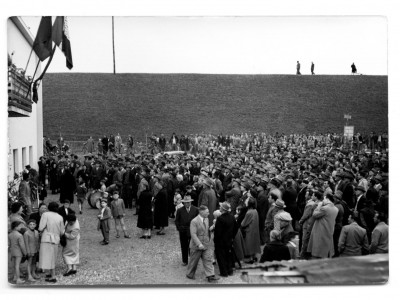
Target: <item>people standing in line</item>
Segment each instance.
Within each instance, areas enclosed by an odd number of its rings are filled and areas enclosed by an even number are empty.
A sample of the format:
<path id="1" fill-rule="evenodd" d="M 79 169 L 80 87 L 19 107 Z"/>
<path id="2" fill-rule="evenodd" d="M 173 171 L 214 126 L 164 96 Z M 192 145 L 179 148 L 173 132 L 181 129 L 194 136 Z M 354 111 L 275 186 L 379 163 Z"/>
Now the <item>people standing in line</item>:
<path id="1" fill-rule="evenodd" d="M 189 250 L 189 246 L 191 237 L 190 232 L 190 224 L 193 219 L 197 216 L 199 212 L 198 208 L 192 205 L 193 200 L 190 195 L 186 195 L 182 201 L 184 207 L 179 208 L 176 213 L 175 224 L 177 229 L 179 233 L 179 238 L 181 247 L 182 259 L 182 265 L 185 266 L 188 264 Z"/>
<path id="2" fill-rule="evenodd" d="M 194 279 L 195 273 L 200 259 L 201 257 L 204 269 L 207 280 L 211 283 L 220 280 L 215 275 L 213 263 L 213 257 L 214 247 L 213 242 L 210 237 L 209 226 L 209 221 L 208 217 L 209 213 L 209 209 L 206 206 L 202 205 L 199 208 L 199 215 L 192 220 L 190 224 L 191 241 L 189 246 L 190 248 L 190 257 L 186 275 L 186 277 L 190 279 Z"/>
<path id="3" fill-rule="evenodd" d="M 300 65 L 299 61 L 297 61 L 296 70 L 297 70 L 296 75 L 301 75 L 300 70 Z"/>
<path id="4" fill-rule="evenodd" d="M 79 254 L 80 227 L 80 226 L 75 214 L 67 215 L 67 224 L 65 228 L 66 245 L 63 247 L 62 254 L 64 261 L 67 265 L 68 268 L 66 273 L 63 274 L 63 276 L 69 276 L 77 273 L 76 265 L 80 263 Z"/>
<path id="5" fill-rule="evenodd" d="M 315 75 L 314 70 L 315 65 L 313 64 L 315 63 L 311 62 L 311 75 Z"/>

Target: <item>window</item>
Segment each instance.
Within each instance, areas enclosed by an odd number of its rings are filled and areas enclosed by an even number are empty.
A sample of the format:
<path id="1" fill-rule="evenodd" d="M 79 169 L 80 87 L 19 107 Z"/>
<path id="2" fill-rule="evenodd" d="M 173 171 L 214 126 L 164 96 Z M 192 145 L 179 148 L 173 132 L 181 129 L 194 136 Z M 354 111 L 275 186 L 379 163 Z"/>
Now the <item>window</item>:
<path id="1" fill-rule="evenodd" d="M 14 173 L 20 174 L 19 173 L 19 168 L 18 153 L 18 149 L 13 149 L 13 169 Z"/>
<path id="2" fill-rule="evenodd" d="M 33 165 L 33 147 L 31 146 L 29 146 L 29 164 L 32 165 Z"/>
<path id="3" fill-rule="evenodd" d="M 22 166 L 23 168 L 27 165 L 26 161 L 27 163 L 26 158 L 27 158 L 26 155 L 26 147 L 23 147 L 22 150 Z"/>

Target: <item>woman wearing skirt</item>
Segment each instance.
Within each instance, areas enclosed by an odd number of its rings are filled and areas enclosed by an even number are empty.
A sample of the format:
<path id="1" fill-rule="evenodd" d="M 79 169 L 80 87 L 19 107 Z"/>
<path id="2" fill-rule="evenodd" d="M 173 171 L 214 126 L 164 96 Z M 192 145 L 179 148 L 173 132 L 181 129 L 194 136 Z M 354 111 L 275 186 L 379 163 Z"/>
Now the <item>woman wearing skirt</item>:
<path id="1" fill-rule="evenodd" d="M 76 274 L 77 270 L 76 269 L 76 265 L 79 264 L 79 250 L 80 230 L 80 226 L 75 214 L 67 215 L 67 224 L 65 230 L 66 241 L 66 245 L 63 249 L 62 253 L 64 261 L 67 264 L 68 268 L 67 272 L 62 276 L 68 276 Z"/>
<path id="2" fill-rule="evenodd" d="M 59 207 L 57 202 L 51 202 L 48 206 L 49 211 L 42 214 L 39 226 L 38 231 L 42 233 L 39 255 L 39 268 L 45 270 L 49 270 L 50 274 L 46 275 L 46 282 L 56 283 L 57 281 L 55 277 L 55 267 L 57 259 L 58 252 L 58 248 L 60 241 L 60 236 L 64 233 L 65 229 L 62 216 L 58 214 L 58 209 Z"/>

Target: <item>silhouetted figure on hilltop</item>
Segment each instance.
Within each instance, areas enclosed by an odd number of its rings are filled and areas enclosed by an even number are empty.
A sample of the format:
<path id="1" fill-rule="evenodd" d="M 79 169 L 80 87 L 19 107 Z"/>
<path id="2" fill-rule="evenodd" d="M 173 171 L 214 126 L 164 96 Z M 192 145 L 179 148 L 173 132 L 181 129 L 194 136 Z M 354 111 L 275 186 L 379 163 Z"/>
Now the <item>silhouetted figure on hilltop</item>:
<path id="1" fill-rule="evenodd" d="M 301 75 L 300 70 L 300 64 L 298 60 L 297 63 L 297 71 L 296 75 Z"/>
<path id="2" fill-rule="evenodd" d="M 311 75 L 315 75 L 314 70 L 314 64 L 312 61 L 311 66 Z"/>
<path id="3" fill-rule="evenodd" d="M 353 64 L 351 66 L 352 74 L 356 74 L 357 73 L 357 69 L 353 61 Z"/>

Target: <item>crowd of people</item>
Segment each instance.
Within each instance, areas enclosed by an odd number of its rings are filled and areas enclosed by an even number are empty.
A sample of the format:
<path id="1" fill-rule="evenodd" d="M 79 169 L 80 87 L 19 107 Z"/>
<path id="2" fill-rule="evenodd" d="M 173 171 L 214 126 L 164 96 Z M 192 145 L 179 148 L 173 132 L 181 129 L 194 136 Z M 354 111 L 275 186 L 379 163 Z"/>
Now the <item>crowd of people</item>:
<path id="1" fill-rule="evenodd" d="M 234 135 L 194 135 L 178 137 L 175 133 L 167 140 L 163 135 L 151 137 L 154 144 L 151 150 L 138 153 L 115 151 L 103 147 L 96 153 L 95 146 L 87 148 L 92 151 L 81 158 L 74 154 L 61 154 L 41 158 L 38 172 L 30 170 L 24 173 L 23 182 L 35 181 L 38 186 L 60 195 L 61 209 L 56 202 L 49 203 L 47 212 L 41 205 L 35 217 L 29 199 L 29 184 L 20 184 L 21 200 L 28 217 L 22 218 L 22 207 L 12 206 L 10 218 L 12 249 L 20 247 L 20 251 L 11 252 L 16 271 L 18 262 L 29 252 L 16 242 L 22 238 L 17 234 L 23 226 L 36 226 L 41 235 L 39 251 L 39 268 L 50 270 L 48 281 L 54 282 L 54 254 L 64 232 L 70 248 L 64 251 L 68 268 L 67 276 L 75 274 L 79 258 L 79 224 L 76 216 L 83 213 L 81 204 L 95 193 L 101 193 L 98 203 L 98 227 L 103 236 L 102 245 L 108 245 L 113 218 L 117 237 L 123 232 L 125 238 L 131 238 L 124 222 L 127 210 L 132 208 L 137 216 L 137 227 L 143 231 L 139 239 L 151 239 L 152 233 L 162 236 L 168 234 L 167 228 L 173 219 L 179 234 L 183 265 L 187 267 L 186 277 L 193 279 L 201 258 L 208 282 L 218 281 L 213 265 L 218 264 L 219 275 L 225 277 L 233 274 L 234 269 L 245 263 L 250 264 L 267 261 L 297 259 L 312 259 L 380 253 L 388 253 L 388 139 L 386 134 L 357 135 L 347 142 L 341 134 L 292 135 L 268 134 Z M 80 205 L 77 214 L 68 208 L 76 199 Z M 114 140 L 113 145 L 123 143 L 118 133 L 118 143 Z M 167 150 L 179 150 L 183 152 L 163 152 Z M 43 239 L 46 230 L 51 232 Z M 20 280 L 16 272 L 15 279 Z"/>

